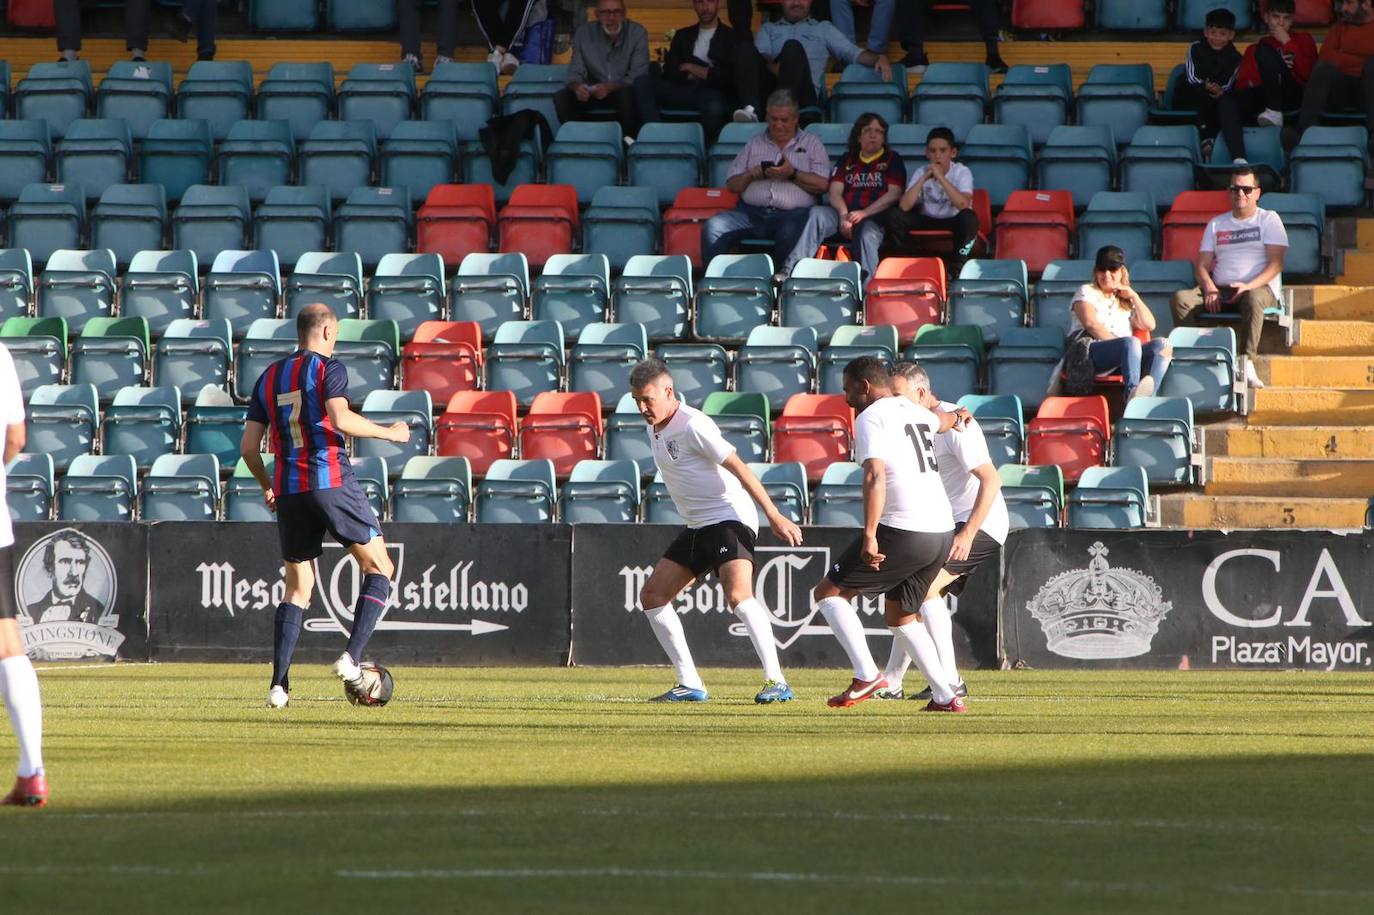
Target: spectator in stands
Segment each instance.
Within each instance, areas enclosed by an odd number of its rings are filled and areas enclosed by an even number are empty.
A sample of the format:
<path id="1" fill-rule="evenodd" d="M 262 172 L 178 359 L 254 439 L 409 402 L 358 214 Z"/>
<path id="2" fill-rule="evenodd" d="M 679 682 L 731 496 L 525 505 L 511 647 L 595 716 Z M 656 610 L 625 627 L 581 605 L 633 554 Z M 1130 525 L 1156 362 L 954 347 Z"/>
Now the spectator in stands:
<path id="1" fill-rule="evenodd" d="M 928 16 L 933 0 L 905 0 L 898 4 L 898 29 L 902 47 L 907 52 L 901 62 L 910 72 L 923 73 L 930 62 L 924 48 L 924 38 L 928 30 Z M 996 0 L 969 0 L 969 5 L 975 14 L 980 35 L 985 45 L 985 64 L 992 73 L 1006 73 L 1009 67 L 999 54 L 999 20 Z"/>
<path id="2" fill-rule="evenodd" d="M 947 230 L 953 234 L 953 254 L 949 269 L 949 276 L 957 276 L 977 240 L 979 225 L 977 215 L 972 209 L 973 177 L 970 169 L 956 161 L 958 150 L 952 130 L 946 127 L 935 127 L 929 132 L 926 144 L 927 163 L 910 175 L 906 189 L 889 218 L 886 241 L 893 254 L 912 256 L 920 253 L 917 242 L 909 235 L 913 231 Z"/>
<path id="3" fill-rule="evenodd" d="M 830 161 L 821 139 L 799 127 L 799 103 L 788 90 L 778 90 L 769 96 L 766 107 L 767 128 L 750 139 L 733 160 L 725 186 L 741 198 L 734 209 L 713 215 L 702 227 L 701 245 L 704 261 L 729 251 L 736 242 L 747 237 L 774 239 L 774 263 L 782 264 L 795 247 L 818 196 L 827 189 Z"/>
<path id="4" fill-rule="evenodd" d="M 53 9 L 58 50 L 61 60 L 73 61 L 78 60 L 82 42 L 82 30 L 79 0 L 54 0 Z M 151 0 L 129 0 L 125 5 L 126 48 L 134 61 L 145 60 L 148 43 L 148 23 Z"/>
<path id="5" fill-rule="evenodd" d="M 597 0 L 595 9 L 596 21 L 584 23 L 574 33 L 567 85 L 553 97 L 559 122 L 596 119 L 596 108 L 612 108 L 626 138 L 633 138 L 639 129 L 633 82 L 648 73 L 648 37 L 643 25 L 627 20 L 624 0 Z"/>
<path id="6" fill-rule="evenodd" d="M 639 116 L 644 123 L 663 120 L 660 106 L 696 110 L 708 145 L 714 143 L 728 116 L 734 94 L 731 61 L 735 44 L 741 40 L 736 31 L 720 22 L 718 15 L 721 0 L 693 0 L 693 8 L 698 18 L 697 24 L 675 30 L 660 74 L 650 72 L 636 80 L 634 84 Z"/>
<path id="7" fill-rule="evenodd" d="M 1303 95 L 1303 86 L 1307 83 L 1318 58 L 1316 42 L 1310 34 L 1292 31 L 1295 9 L 1294 0 L 1268 0 L 1265 18 L 1269 33 L 1247 47 L 1237 74 L 1234 89 L 1220 97 L 1217 105 L 1220 128 L 1232 156 L 1239 162 L 1245 161 L 1246 153 L 1243 131 L 1243 123 L 1253 122 L 1261 126 L 1283 126 L 1284 110 L 1299 108 Z"/>
<path id="8" fill-rule="evenodd" d="M 1238 347 L 1246 359 L 1245 377 L 1252 387 L 1263 387 L 1254 367 L 1266 308 L 1279 306 L 1282 264 L 1288 239 L 1279 215 L 1258 206 L 1261 192 L 1254 168 L 1242 165 L 1232 171 L 1230 179 L 1231 210 L 1212 219 L 1205 228 L 1194 270 L 1199 286 L 1173 294 L 1171 308 L 1176 325 L 1196 325 L 1199 318 L 1224 312 L 1239 315 Z"/>
<path id="9" fill-rule="evenodd" d="M 1298 134 L 1319 122 L 1324 111 L 1359 111 L 1365 114 L 1367 127 L 1374 131 L 1374 0 L 1341 0 L 1337 5 L 1338 20 L 1328 32 L 1304 90 L 1298 122 Z M 1286 145 L 1296 145 L 1299 137 L 1289 132 Z"/>
<path id="10" fill-rule="evenodd" d="M 477 23 L 491 50 L 487 59 L 503 75 L 513 74 L 521 62 L 511 50 L 520 39 L 526 28 L 534 24 L 532 20 L 536 0 L 499 0 L 473 0 L 474 13 Z"/>
<path id="11" fill-rule="evenodd" d="M 422 0 L 397 0 L 398 27 L 403 62 L 410 63 L 417 75 L 424 72 L 421 44 L 420 25 Z M 458 0 L 438 0 L 439 18 L 436 65 L 451 61 L 457 44 L 459 27 L 458 23 L 459 9 Z"/>
<path id="12" fill-rule="evenodd" d="M 752 21 L 754 13 L 754 0 L 727 0 L 727 9 L 730 21 L 730 27 L 735 30 L 742 39 L 749 41 L 752 37 Z"/>
<path id="13" fill-rule="evenodd" d="M 1218 106 L 1221 98 L 1232 90 L 1242 58 L 1233 42 L 1236 22 L 1234 13 L 1225 8 L 1214 8 L 1206 14 L 1203 38 L 1192 43 L 1185 57 L 1185 78 L 1176 84 L 1172 101 L 1174 108 L 1199 111 L 1199 130 L 1208 151 L 1218 131 Z M 1205 149 L 1204 158 L 1209 154 Z"/>
<path id="14" fill-rule="evenodd" d="M 859 261 L 867 277 L 874 276 L 879 258 L 879 249 L 885 234 L 887 221 L 906 184 L 905 166 L 900 156 L 886 145 L 888 123 L 876 113 L 864 113 L 857 118 L 849 136 L 847 151 L 830 176 L 827 203 L 812 208 L 797 244 L 782 266 L 788 274 L 800 259 L 813 256 L 821 243 L 836 233 L 857 247 Z"/>
<path id="15" fill-rule="evenodd" d="M 830 0 L 830 20 L 851 43 L 857 43 L 854 10 L 855 5 L 869 6 L 872 10 L 868 31 L 865 42 L 867 49 L 875 54 L 885 54 L 891 28 L 897 5 L 897 0 Z"/>
<path id="16" fill-rule="evenodd" d="M 774 89 L 787 89 L 797 100 L 802 108 L 817 106 L 826 67 L 832 55 L 844 63 L 859 63 L 873 68 L 886 80 L 892 80 L 891 67 L 885 55 L 859 48 L 832 24 L 811 19 L 811 0 L 782 0 L 783 18 L 777 22 L 766 23 L 759 29 L 753 46 L 743 43 L 737 45 L 734 66 L 742 107 L 733 114 L 736 122 L 756 122 L 759 102 Z"/>
<path id="17" fill-rule="evenodd" d="M 1149 307 L 1131 287 L 1123 249 L 1108 244 L 1097 251 L 1092 282 L 1081 286 L 1072 303 L 1072 326 L 1068 339 L 1069 346 L 1081 339 L 1089 340 L 1089 351 L 1094 373 L 1115 372 L 1123 377 L 1126 397 L 1150 396 L 1158 391 L 1172 354 L 1171 346 L 1166 338 L 1155 337 L 1144 343 L 1135 335 L 1137 331 L 1150 332 L 1156 328 L 1156 321 Z"/>

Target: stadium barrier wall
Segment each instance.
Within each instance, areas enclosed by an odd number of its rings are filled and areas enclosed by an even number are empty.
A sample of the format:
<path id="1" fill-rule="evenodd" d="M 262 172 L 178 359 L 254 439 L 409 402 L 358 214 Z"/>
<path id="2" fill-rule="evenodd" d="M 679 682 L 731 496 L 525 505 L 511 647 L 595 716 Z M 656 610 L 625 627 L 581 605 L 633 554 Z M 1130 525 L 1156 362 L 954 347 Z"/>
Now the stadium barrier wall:
<path id="1" fill-rule="evenodd" d="M 1189 668 L 1359 670 L 1370 669 L 1374 624 L 1374 535 L 1308 531 L 1243 531 L 1239 532 L 1027 530 L 1013 533 L 1004 552 L 1005 588 L 1001 601 L 1002 627 L 1009 663 L 1041 668 Z"/>

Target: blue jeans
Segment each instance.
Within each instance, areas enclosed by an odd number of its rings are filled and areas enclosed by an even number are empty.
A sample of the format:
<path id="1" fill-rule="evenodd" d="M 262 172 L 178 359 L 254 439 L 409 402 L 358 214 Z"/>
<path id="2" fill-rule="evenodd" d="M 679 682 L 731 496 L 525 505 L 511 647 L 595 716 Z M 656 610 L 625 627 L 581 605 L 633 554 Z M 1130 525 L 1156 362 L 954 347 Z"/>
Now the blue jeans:
<path id="1" fill-rule="evenodd" d="M 874 0 L 869 30 L 866 40 L 867 48 L 875 53 L 881 54 L 885 53 L 891 27 L 896 10 L 896 0 Z M 851 0 L 832 0 L 830 7 L 831 21 L 840 32 L 851 41 L 856 41 L 855 21 Z"/>
<path id="2" fill-rule="evenodd" d="M 782 270 L 788 274 L 799 260 L 814 256 L 817 249 L 828 238 L 839 233 L 839 217 L 837 211 L 828 205 L 812 207 L 797 243 L 783 263 Z M 854 235 L 854 244 L 865 277 L 872 277 L 879 261 L 879 249 L 885 234 L 887 213 L 885 212 L 861 221 Z"/>
<path id="3" fill-rule="evenodd" d="M 1133 336 L 1094 341 L 1089 348 L 1095 370 L 1099 373 L 1115 371 L 1123 376 L 1125 392 L 1128 397 L 1134 392 L 1144 374 L 1153 379 L 1156 396 L 1171 358 L 1163 354 L 1169 345 L 1165 338 L 1153 338 L 1147 343 L 1143 344 Z"/>
<path id="4" fill-rule="evenodd" d="M 707 263 L 717 255 L 728 253 L 735 244 L 745 238 L 772 238 L 774 242 L 773 260 L 776 265 L 781 265 L 796 246 L 812 208 L 780 209 L 754 206 L 740 202 L 734 209 L 719 213 L 709 218 L 703 226 L 701 238 L 702 259 Z"/>

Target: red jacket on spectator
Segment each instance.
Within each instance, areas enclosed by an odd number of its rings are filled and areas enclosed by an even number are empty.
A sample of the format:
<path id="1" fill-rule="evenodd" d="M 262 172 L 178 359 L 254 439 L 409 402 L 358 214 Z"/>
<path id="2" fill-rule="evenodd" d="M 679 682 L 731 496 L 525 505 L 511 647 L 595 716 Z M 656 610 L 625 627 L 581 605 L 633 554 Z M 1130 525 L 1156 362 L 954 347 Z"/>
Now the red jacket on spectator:
<path id="1" fill-rule="evenodd" d="M 1328 61 L 1334 64 L 1345 74 L 1352 77 L 1359 78 L 1366 60 L 1374 55 L 1374 19 L 1361 25 L 1352 25 L 1342 22 L 1338 22 L 1332 26 L 1321 48 L 1318 61 Z"/>
<path id="2" fill-rule="evenodd" d="M 1274 37 L 1266 35 L 1250 45 L 1245 52 L 1238 73 L 1235 85 L 1237 89 L 1255 88 L 1261 85 L 1261 76 L 1255 56 L 1257 48 L 1262 44 L 1277 49 L 1284 58 L 1295 81 L 1300 85 L 1305 85 L 1318 59 L 1318 53 L 1315 40 L 1310 33 L 1291 31 L 1288 43 L 1280 44 Z"/>

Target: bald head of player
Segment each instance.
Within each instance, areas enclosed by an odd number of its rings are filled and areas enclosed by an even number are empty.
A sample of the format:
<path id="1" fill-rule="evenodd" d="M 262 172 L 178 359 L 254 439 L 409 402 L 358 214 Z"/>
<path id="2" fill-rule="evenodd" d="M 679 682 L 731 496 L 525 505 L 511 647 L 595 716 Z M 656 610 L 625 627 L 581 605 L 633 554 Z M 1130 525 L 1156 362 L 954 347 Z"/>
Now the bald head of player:
<path id="1" fill-rule="evenodd" d="M 843 375 L 843 388 L 847 404 L 857 411 L 862 411 L 877 400 L 893 395 L 892 382 L 888 368 L 882 360 L 871 356 L 862 356 L 847 363 Z"/>
<path id="2" fill-rule="evenodd" d="M 327 305 L 320 303 L 313 303 L 304 307 L 297 316 L 296 325 L 299 346 L 303 349 L 307 349 L 326 357 L 331 357 L 337 340 L 338 318 Z"/>
<path id="3" fill-rule="evenodd" d="M 918 363 L 911 361 L 904 361 L 896 364 L 891 370 L 893 393 L 898 395 L 907 397 L 915 403 L 928 409 L 935 410 L 941 402 L 931 390 L 931 384 L 928 374 Z"/>
<path id="4" fill-rule="evenodd" d="M 651 357 L 638 363 L 631 372 L 629 380 L 633 399 L 645 420 L 652 426 L 660 427 L 668 422 L 677 411 L 679 404 L 674 388 L 673 381 L 667 365 L 663 360 Z"/>

